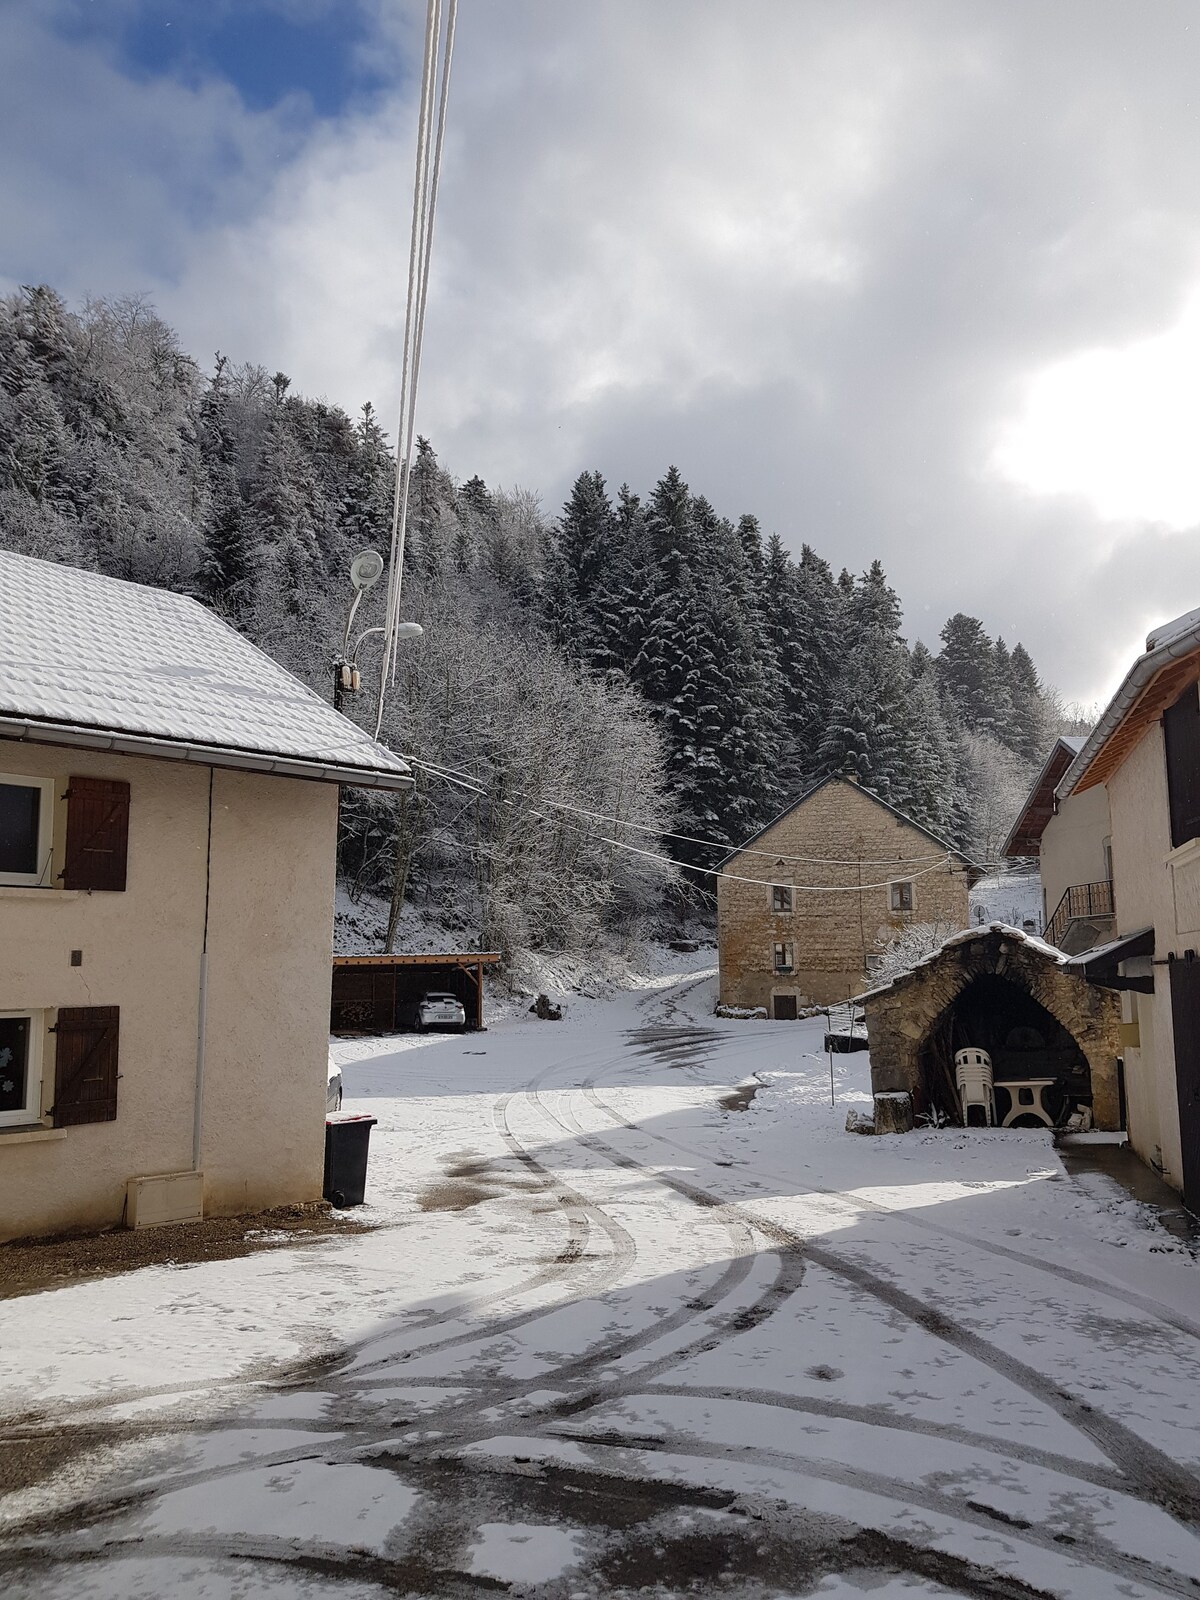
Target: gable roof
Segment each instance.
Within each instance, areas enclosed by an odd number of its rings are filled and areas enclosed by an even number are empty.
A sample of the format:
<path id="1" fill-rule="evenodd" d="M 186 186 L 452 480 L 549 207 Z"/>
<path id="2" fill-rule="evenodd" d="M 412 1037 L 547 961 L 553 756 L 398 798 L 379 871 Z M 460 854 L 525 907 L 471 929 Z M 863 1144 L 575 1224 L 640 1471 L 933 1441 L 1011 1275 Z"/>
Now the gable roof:
<path id="1" fill-rule="evenodd" d="M 368 787 L 403 789 L 412 783 L 407 765 L 197 601 L 184 596 L 0 550 L 0 738 L 118 751 Z"/>
<path id="2" fill-rule="evenodd" d="M 1200 676 L 1200 610 L 1193 610 L 1149 633 L 1145 651 L 1139 655 L 1056 790 L 1060 798 L 1105 782 L 1122 764 L 1140 742 L 1148 727 Z"/>
<path id="3" fill-rule="evenodd" d="M 1024 806 L 1016 819 L 1000 852 L 1002 856 L 1020 858 L 1039 854 L 1041 837 L 1054 813 L 1054 791 L 1072 761 L 1085 744 L 1083 736 L 1059 736 L 1036 778 Z"/>
<path id="4" fill-rule="evenodd" d="M 774 827 L 822 789 L 832 783 L 840 783 L 856 790 L 962 862 L 970 872 L 983 876 L 985 870 L 955 847 L 860 783 L 856 785 L 840 774 L 830 774 L 813 784 L 754 834 L 723 856 L 717 864 L 717 870 L 723 870 L 727 862 L 756 844 Z"/>
<path id="5" fill-rule="evenodd" d="M 954 933 L 935 949 L 908 968 L 853 998 L 853 1004 L 878 997 L 913 979 L 925 968 L 937 962 L 947 950 L 987 937 L 999 936 L 1016 941 L 1028 947 L 1031 951 L 1061 967 L 1066 967 L 1070 959 L 1065 953 L 1036 936 L 998 921 L 994 921 Z"/>

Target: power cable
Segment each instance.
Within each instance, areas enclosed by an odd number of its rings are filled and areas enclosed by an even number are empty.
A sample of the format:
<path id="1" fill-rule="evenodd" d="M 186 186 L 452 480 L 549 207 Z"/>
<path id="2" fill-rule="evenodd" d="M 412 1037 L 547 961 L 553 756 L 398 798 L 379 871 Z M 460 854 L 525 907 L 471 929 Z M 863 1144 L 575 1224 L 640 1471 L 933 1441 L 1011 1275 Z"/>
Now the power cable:
<path id="1" fill-rule="evenodd" d="M 945 860 L 946 851 L 910 858 L 815 858 L 762 850 L 689 836 L 550 799 L 542 799 L 538 803 L 572 814 L 661 838 L 694 844 L 710 849 L 722 849 L 730 853 L 759 856 L 778 863 L 809 865 L 853 866 L 920 866 Z M 468 773 L 429 762 L 413 755 L 406 754 L 401 758 L 437 777 L 456 778 L 474 784 L 479 782 Z M 479 789 L 479 793 L 486 795 L 487 790 Z"/>
<path id="2" fill-rule="evenodd" d="M 435 214 L 444 141 L 457 6 L 457 0 L 448 0 L 446 27 L 439 68 L 438 51 L 442 36 L 442 0 L 428 0 L 417 142 L 399 410 L 396 437 L 397 463 L 389 558 L 389 570 L 375 732 L 377 739 L 382 725 L 387 683 L 395 678 L 395 647 L 401 595 L 414 436 L 416 401 L 422 352 Z M 436 140 L 434 136 L 434 89 L 439 79 Z"/>
<path id="3" fill-rule="evenodd" d="M 895 878 L 876 883 L 859 883 L 844 885 L 818 885 L 785 883 L 728 873 L 719 869 L 696 866 L 656 852 L 649 851 L 604 834 L 597 834 L 597 840 L 634 855 L 682 870 L 764 887 L 784 888 L 797 892 L 826 893 L 855 893 L 863 891 L 889 888 Z M 952 872 L 951 853 L 947 852 L 932 865 L 907 874 L 906 881 L 911 881 L 942 869 L 943 865 Z M 492 799 L 487 791 L 474 784 L 435 772 L 431 774 L 452 786 L 467 790 L 487 799 Z M 502 800 L 500 804 L 547 822 L 562 821 L 532 808 L 517 806 L 514 801 Z M 853 865 L 860 863 L 838 863 Z"/>

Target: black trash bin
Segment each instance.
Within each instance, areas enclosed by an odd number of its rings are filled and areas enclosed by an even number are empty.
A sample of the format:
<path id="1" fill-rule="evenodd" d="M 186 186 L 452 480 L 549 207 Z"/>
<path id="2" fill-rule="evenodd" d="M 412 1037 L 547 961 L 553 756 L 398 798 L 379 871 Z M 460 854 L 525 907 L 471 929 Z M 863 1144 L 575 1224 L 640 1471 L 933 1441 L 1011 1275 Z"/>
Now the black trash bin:
<path id="1" fill-rule="evenodd" d="M 370 1130 L 378 1122 L 375 1117 L 364 1114 L 339 1113 L 326 1118 L 324 1178 L 323 1195 L 334 1206 L 340 1208 L 364 1204 Z"/>

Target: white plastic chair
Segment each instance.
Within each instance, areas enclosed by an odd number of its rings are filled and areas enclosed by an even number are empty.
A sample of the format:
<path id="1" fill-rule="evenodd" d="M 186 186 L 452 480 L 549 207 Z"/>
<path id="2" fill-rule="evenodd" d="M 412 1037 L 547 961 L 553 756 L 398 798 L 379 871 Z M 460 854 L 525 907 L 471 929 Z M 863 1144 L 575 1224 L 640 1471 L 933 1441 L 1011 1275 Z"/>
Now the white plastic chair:
<path id="1" fill-rule="evenodd" d="M 963 1126 L 970 1125 L 969 1109 L 973 1104 L 983 1108 L 986 1126 L 993 1127 L 996 1121 L 992 1062 L 988 1052 L 976 1047 L 967 1047 L 955 1053 L 955 1068 L 956 1084 L 962 1108 Z"/>

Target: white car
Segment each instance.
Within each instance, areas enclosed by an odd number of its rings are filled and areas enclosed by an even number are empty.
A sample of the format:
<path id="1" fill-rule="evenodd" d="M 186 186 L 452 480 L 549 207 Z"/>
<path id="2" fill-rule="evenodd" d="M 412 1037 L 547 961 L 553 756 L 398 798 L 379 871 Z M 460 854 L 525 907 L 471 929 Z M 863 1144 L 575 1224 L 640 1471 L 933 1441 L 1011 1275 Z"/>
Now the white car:
<path id="1" fill-rule="evenodd" d="M 426 992 L 414 1007 L 414 1025 L 417 1032 L 438 1028 L 466 1030 L 466 1015 L 464 1007 L 456 995 L 446 992 Z"/>
<path id="2" fill-rule="evenodd" d="M 339 1111 L 342 1105 L 343 1089 L 340 1067 L 331 1054 L 328 1058 L 327 1087 L 327 1114 Z"/>

